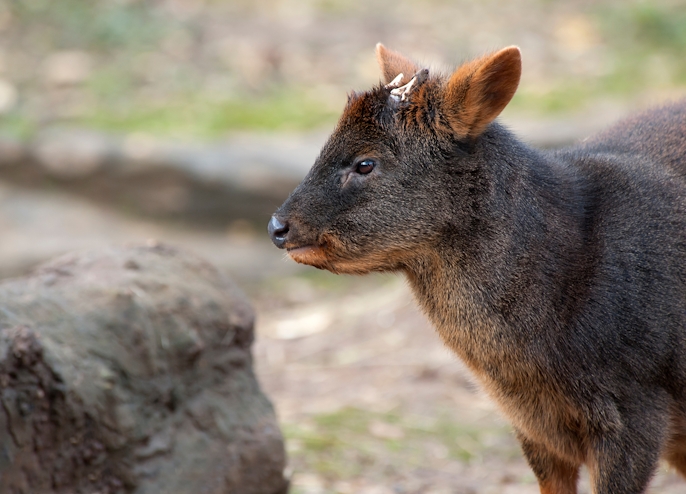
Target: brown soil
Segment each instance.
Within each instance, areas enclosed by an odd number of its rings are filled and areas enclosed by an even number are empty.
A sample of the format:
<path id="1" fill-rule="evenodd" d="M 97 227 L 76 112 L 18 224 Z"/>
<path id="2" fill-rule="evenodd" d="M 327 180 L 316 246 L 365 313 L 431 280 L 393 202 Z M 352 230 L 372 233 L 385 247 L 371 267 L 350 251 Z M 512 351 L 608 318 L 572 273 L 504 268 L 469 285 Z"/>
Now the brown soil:
<path id="1" fill-rule="evenodd" d="M 458 359 L 447 350 L 415 304 L 409 290 L 400 277 L 382 276 L 359 278 L 342 277 L 311 271 L 304 276 L 283 278 L 263 286 L 256 295 L 258 319 L 255 358 L 260 383 L 274 403 L 287 439 L 294 494 L 337 493 L 385 494 L 390 493 L 538 493 L 538 489 L 507 424 Z M 675 493 L 684 491 L 685 482 L 662 466 L 651 486 L 650 493 Z M 587 475 L 583 476 L 581 494 L 590 492 Z"/>

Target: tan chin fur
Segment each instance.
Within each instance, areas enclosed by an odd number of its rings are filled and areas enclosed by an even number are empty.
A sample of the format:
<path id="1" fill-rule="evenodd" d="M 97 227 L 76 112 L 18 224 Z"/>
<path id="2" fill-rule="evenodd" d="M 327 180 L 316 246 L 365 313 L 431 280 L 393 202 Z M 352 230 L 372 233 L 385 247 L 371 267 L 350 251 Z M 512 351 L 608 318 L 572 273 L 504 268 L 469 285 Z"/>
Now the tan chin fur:
<path id="1" fill-rule="evenodd" d="M 289 250 L 288 255 L 296 262 L 327 270 L 335 274 L 355 274 L 360 275 L 375 272 L 391 272 L 403 269 L 412 254 L 416 254 L 418 249 L 415 245 L 412 251 L 398 246 L 385 250 L 370 250 L 358 252 L 352 252 L 334 235 L 330 233 L 325 233 L 317 240 L 320 244 Z"/>
<path id="2" fill-rule="evenodd" d="M 308 246 L 288 251 L 288 255 L 295 261 L 299 263 L 309 265 L 320 268 L 325 268 L 325 266 L 328 262 L 326 254 L 322 248 L 317 246 Z"/>
<path id="3" fill-rule="evenodd" d="M 309 265 L 321 269 L 325 269 L 335 274 L 365 274 L 373 270 L 374 266 L 370 266 L 366 263 L 332 259 L 328 256 L 326 251 L 320 247 L 306 247 L 287 252 L 294 261 L 299 263 Z"/>

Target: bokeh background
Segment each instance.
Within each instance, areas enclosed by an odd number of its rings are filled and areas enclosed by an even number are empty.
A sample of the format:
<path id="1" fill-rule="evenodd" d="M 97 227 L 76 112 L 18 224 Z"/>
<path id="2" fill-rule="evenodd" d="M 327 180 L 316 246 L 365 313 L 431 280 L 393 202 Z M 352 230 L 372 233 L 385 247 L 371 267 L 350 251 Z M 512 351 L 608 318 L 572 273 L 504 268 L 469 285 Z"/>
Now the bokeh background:
<path id="1" fill-rule="evenodd" d="M 602 102 L 639 104 L 675 95 L 686 79 L 686 14 L 683 1 L 599 1 L 487 0 L 483 1 L 411 0 L 302 0 L 102 0 L 22 1 L 4 0 L 0 5 L 0 31 L 2 38 L 0 109 L 4 115 L 2 130 L 26 138 L 47 125 L 66 122 L 109 131 L 143 132 L 165 137 L 211 139 L 220 138 L 233 130 L 310 130 L 330 126 L 351 88 L 361 89 L 379 80 L 372 49 L 379 40 L 433 66 L 450 67 L 468 57 L 511 44 L 518 44 L 524 52 L 524 77 L 511 111 L 541 116 L 588 109 Z"/>
<path id="2" fill-rule="evenodd" d="M 523 49 L 524 71 L 520 89 L 501 119 L 530 143 L 545 146 L 562 145 L 584 137 L 632 111 L 686 95 L 686 3 L 682 0 L 509 0 L 106 0 L 0 0 L 0 277 L 19 276 L 47 258 L 70 250 L 159 239 L 202 254 L 228 273 L 248 292 L 258 312 L 255 370 L 275 405 L 287 440 L 294 493 L 533 493 L 538 491 L 507 426 L 415 308 L 404 282 L 395 276 L 341 277 L 296 266 L 270 245 L 265 232 L 269 215 L 304 175 L 344 105 L 347 93 L 379 82 L 373 49 L 378 41 L 436 69 L 446 71 L 468 58 L 515 43 Z M 684 488 L 673 475 L 661 470 L 651 492 L 681 492 Z"/>

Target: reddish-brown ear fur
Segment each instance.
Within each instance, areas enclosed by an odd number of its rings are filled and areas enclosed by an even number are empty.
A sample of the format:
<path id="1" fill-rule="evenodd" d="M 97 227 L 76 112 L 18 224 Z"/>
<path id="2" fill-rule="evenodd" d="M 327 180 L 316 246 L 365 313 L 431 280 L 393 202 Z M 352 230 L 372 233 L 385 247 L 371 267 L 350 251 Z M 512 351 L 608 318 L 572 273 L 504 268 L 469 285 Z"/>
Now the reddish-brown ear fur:
<path id="1" fill-rule="evenodd" d="M 419 72 L 419 67 L 413 62 L 402 55 L 394 51 L 388 49 L 379 42 L 376 46 L 376 51 L 377 59 L 381 69 L 385 83 L 388 84 L 399 74 L 403 74 L 401 85 L 407 84 L 418 70 Z"/>
<path id="2" fill-rule="evenodd" d="M 509 102 L 517 89 L 521 73 L 521 55 L 518 47 L 512 46 L 464 64 L 455 71 L 450 78 L 445 89 L 443 107 L 446 115 L 454 132 L 460 137 L 475 137 L 482 133 L 490 122 L 496 118 Z"/>

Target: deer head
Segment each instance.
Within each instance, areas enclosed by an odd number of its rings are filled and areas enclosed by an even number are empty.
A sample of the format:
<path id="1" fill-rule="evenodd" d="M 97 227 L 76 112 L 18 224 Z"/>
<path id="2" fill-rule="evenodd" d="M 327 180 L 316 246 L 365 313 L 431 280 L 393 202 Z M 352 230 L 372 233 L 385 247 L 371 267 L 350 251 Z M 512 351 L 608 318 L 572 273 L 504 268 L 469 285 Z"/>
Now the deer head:
<path id="1" fill-rule="evenodd" d="M 449 75 L 432 74 L 407 58 L 378 44 L 376 52 L 383 76 L 382 83 L 367 92 L 351 94 L 339 122 L 307 175 L 271 219 L 269 229 L 272 240 L 279 248 L 285 248 L 295 261 L 339 273 L 359 273 L 400 270 L 428 255 L 437 242 L 446 242 L 446 231 L 455 242 L 466 242 L 479 231 L 480 206 L 489 193 L 487 162 L 489 153 L 498 152 L 491 143 L 492 123 L 514 95 L 520 78 L 521 60 L 518 47 L 510 47 L 466 63 Z"/>

